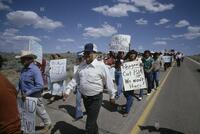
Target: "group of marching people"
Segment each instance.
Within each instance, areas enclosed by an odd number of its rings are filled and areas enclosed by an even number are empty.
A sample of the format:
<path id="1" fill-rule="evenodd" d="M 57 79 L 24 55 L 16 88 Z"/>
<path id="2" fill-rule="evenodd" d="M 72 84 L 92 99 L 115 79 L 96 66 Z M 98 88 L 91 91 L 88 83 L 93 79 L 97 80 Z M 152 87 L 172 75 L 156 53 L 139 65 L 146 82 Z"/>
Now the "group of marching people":
<path id="1" fill-rule="evenodd" d="M 162 60 L 162 65 L 165 71 L 170 67 L 171 67 L 173 62 L 176 61 L 177 67 L 180 67 L 181 66 L 181 62 L 183 62 L 184 58 L 184 54 L 181 52 L 166 52 L 160 56 L 163 58 L 161 58 Z M 165 58 L 163 57 L 168 57 L 169 60 L 164 60 Z"/>
<path id="2" fill-rule="evenodd" d="M 65 80 L 59 82 L 53 83 L 43 77 L 40 69 L 44 67 L 35 64 L 36 55 L 28 51 L 22 51 L 21 55 L 15 58 L 19 58 L 21 63 L 23 67 L 20 74 L 18 88 L 18 92 L 21 96 L 23 100 L 26 100 L 26 97 L 34 97 L 38 98 L 36 109 L 37 115 L 42 119 L 44 127 L 42 130 L 44 134 L 51 128 L 52 124 L 51 120 L 46 110 L 42 101 L 42 93 L 44 85 L 44 81 L 48 81 L 48 88 L 53 89 L 58 88 L 62 89 L 63 100 L 66 101 L 72 90 L 76 95 L 76 119 L 79 119 L 83 117 L 83 113 L 81 109 L 81 99 L 83 102 L 87 115 L 85 131 L 86 134 L 99 134 L 97 120 L 101 106 L 103 97 L 103 90 L 107 90 L 110 95 L 110 101 L 111 105 L 115 105 L 115 101 L 123 95 L 126 99 L 126 104 L 120 108 L 123 112 L 123 116 L 126 117 L 129 113 L 133 104 L 134 94 L 134 90 L 129 91 L 125 91 L 124 88 L 121 67 L 124 63 L 134 61 L 139 61 L 144 70 L 144 74 L 146 79 L 147 85 L 147 95 L 150 95 L 152 91 L 157 89 L 159 85 L 159 81 L 160 69 L 162 65 L 162 61 L 161 54 L 156 52 L 152 54 L 149 50 L 144 51 L 142 55 L 135 50 L 131 50 L 126 53 L 122 51 L 114 52 L 110 51 L 107 55 L 102 58 L 98 58 L 98 52 L 97 47 L 94 43 L 89 43 L 84 46 L 84 50 L 77 54 L 77 60 L 76 64 L 74 68 L 74 75 L 71 81 L 67 84 Z M 16 134 L 21 133 L 19 126 L 19 118 L 3 118 L 0 113 L 0 133 L 7 133 L 11 131 Z M 15 115 L 19 114 L 16 107 L 16 102 L 11 104 L 9 109 L 16 113 Z M 145 89 L 137 89 L 141 91 L 140 92 L 137 100 L 142 100 L 144 93 L 143 93 Z M 58 59 L 62 57 L 58 54 L 54 54 L 56 55 L 52 55 L 52 59 Z M 52 92 L 51 102 L 55 99 L 55 95 Z M 1 83 L 1 87 L 4 84 L 10 91 L 10 86 L 5 85 L 5 83 Z M 16 101 L 16 91 L 13 96 L 15 97 L 12 100 Z M 48 73 L 51 68 L 46 69 L 46 76 Z M 12 123 L 17 123 L 17 125 L 12 125 Z M 4 123 L 6 119 L 8 123 Z M 11 90 L 15 89 L 13 86 Z M 2 112 L 7 110 L 0 110 Z M 177 53 L 177 59 L 179 56 Z M 43 74 L 45 71 L 43 68 Z M 6 100 L 3 101 L 6 103 Z M 6 113 L 1 114 L 5 115 Z"/>

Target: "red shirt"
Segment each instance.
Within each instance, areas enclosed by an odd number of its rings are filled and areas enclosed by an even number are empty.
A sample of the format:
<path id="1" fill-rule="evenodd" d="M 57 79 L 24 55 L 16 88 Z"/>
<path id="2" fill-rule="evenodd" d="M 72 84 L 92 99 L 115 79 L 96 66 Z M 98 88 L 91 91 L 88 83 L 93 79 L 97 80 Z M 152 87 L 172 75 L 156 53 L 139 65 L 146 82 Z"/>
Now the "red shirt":
<path id="1" fill-rule="evenodd" d="M 0 75 L 0 134 L 21 134 L 20 125 L 20 121 L 19 114 L 17 106 L 17 93 L 15 88 L 6 78 L 6 77 L 1 74 Z"/>

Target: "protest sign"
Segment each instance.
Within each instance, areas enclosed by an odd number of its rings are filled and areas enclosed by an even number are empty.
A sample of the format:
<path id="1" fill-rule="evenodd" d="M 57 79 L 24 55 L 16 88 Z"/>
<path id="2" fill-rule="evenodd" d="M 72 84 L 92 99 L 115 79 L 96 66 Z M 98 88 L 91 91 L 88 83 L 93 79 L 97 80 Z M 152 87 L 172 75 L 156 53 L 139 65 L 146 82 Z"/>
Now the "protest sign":
<path id="1" fill-rule="evenodd" d="M 127 62 L 122 65 L 124 66 L 121 66 L 122 76 L 123 80 L 124 88 L 125 91 L 134 90 L 142 89 L 147 87 L 146 84 L 144 73 L 143 67 L 139 65 L 142 64 L 138 61 L 133 61 L 131 62 Z"/>
<path id="2" fill-rule="evenodd" d="M 24 101 L 23 102 L 21 98 L 18 98 L 18 107 L 20 115 L 21 123 L 21 130 L 25 133 L 35 133 L 35 117 L 37 102 L 37 98 L 30 97 L 26 97 L 26 100 Z"/>
<path id="3" fill-rule="evenodd" d="M 55 82 L 52 83 L 52 90 L 51 94 L 53 95 L 62 96 L 63 94 L 63 92 L 66 87 L 66 82 L 64 79 L 63 81 Z"/>
<path id="4" fill-rule="evenodd" d="M 171 61 L 171 56 L 162 56 L 162 59 L 164 63 L 170 63 Z"/>
<path id="5" fill-rule="evenodd" d="M 59 59 L 57 60 L 50 60 L 50 78 L 51 82 L 56 82 L 64 80 L 67 78 L 67 74 L 66 70 L 67 60 L 65 59 Z"/>
<path id="6" fill-rule="evenodd" d="M 40 62 L 38 63 L 42 64 L 42 60 L 43 56 L 42 51 L 42 46 L 37 42 L 33 40 L 30 40 L 29 43 L 29 51 L 30 51 L 37 56 L 37 59 L 34 61 Z"/>
<path id="7" fill-rule="evenodd" d="M 114 35 L 111 40 L 111 44 L 109 46 L 110 51 L 112 51 L 116 52 L 121 51 L 128 52 L 129 50 L 131 38 L 131 36 L 129 35 L 117 34 L 119 35 Z"/>

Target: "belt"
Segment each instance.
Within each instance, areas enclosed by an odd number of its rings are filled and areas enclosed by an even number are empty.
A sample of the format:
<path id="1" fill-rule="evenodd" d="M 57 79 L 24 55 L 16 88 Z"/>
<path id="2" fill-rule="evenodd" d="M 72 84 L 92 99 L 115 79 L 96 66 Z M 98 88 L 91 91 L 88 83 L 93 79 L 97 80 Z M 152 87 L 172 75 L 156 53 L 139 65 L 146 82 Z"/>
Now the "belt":
<path id="1" fill-rule="evenodd" d="M 83 98 L 87 99 L 96 97 L 103 94 L 102 93 L 101 91 L 99 94 L 92 96 L 87 96 L 82 94 L 82 98 Z"/>

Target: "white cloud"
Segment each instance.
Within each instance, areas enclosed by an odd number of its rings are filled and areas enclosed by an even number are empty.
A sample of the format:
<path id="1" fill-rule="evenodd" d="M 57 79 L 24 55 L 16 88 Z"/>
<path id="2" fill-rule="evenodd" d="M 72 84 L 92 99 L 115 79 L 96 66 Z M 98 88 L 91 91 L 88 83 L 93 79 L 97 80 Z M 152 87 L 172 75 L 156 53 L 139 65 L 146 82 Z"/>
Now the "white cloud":
<path id="1" fill-rule="evenodd" d="M 101 37 L 107 37 L 112 36 L 112 35 L 117 33 L 118 32 L 116 28 L 108 24 L 103 24 L 102 27 L 96 27 L 98 28 L 92 27 L 88 27 L 84 29 L 85 33 L 83 33 L 83 36 L 89 37 L 87 36 L 94 37 L 98 37 L 96 38 Z"/>
<path id="2" fill-rule="evenodd" d="M 110 7 L 106 5 L 94 8 L 91 10 L 104 14 L 102 15 L 116 17 L 128 16 L 128 12 L 140 12 L 138 8 L 133 5 L 131 5 L 124 3 L 119 3 L 117 4 L 112 7 Z"/>
<path id="3" fill-rule="evenodd" d="M 167 18 L 163 18 L 158 21 L 160 22 L 156 22 L 155 25 L 158 25 L 156 26 L 161 25 L 168 23 L 170 20 L 166 19 Z"/>
<path id="4" fill-rule="evenodd" d="M 35 28 L 39 28 L 47 30 L 52 30 L 60 27 L 64 27 L 63 26 L 62 22 L 52 20 L 44 16 L 45 17 L 42 17 L 38 16 L 38 14 L 32 11 L 14 11 L 12 12 L 11 12 L 6 15 L 8 20 L 17 25 L 22 26 L 27 25 L 31 25 Z"/>
<path id="5" fill-rule="evenodd" d="M 142 25 L 147 25 L 148 23 L 148 21 L 143 19 L 144 18 L 141 18 L 135 21 L 137 23 L 135 24 Z"/>
<path id="6" fill-rule="evenodd" d="M 184 37 L 184 34 L 181 34 L 177 35 L 172 35 L 173 38 L 179 38 Z"/>
<path id="7" fill-rule="evenodd" d="M 172 35 L 173 38 L 184 38 L 190 40 L 195 39 L 200 37 L 200 26 L 190 26 L 186 29 L 188 30 L 186 33 L 177 35 Z"/>
<path id="8" fill-rule="evenodd" d="M 121 28 L 122 26 L 122 24 L 121 23 L 117 23 L 117 28 Z"/>
<path id="9" fill-rule="evenodd" d="M 143 45 L 139 45 L 138 47 L 138 51 L 139 49 L 140 51 L 144 49 Z"/>
<path id="10" fill-rule="evenodd" d="M 5 2 L 2 1 L 6 1 L 8 3 L 12 3 L 12 1 L 10 0 L 0 0 L 0 10 L 11 10 L 10 5 L 9 7 L 6 3 L 5 5 Z"/>
<path id="11" fill-rule="evenodd" d="M 1 34 L 0 35 L 2 42 L 3 40 L 2 44 L 4 44 L 12 42 L 14 44 L 18 44 L 18 41 L 29 41 L 30 39 L 33 40 L 40 42 L 41 40 L 40 38 L 33 36 L 21 35 L 17 35 L 18 31 L 19 31 L 18 29 L 10 28 L 9 29 L 5 29 L 3 33 Z"/>
<path id="12" fill-rule="evenodd" d="M 58 42 L 74 42 L 76 40 L 69 38 L 62 39 L 60 38 L 56 40 L 60 41 Z"/>
<path id="13" fill-rule="evenodd" d="M 153 45 L 167 45 L 167 42 L 165 41 L 157 41 L 153 42 Z"/>
<path id="14" fill-rule="evenodd" d="M 32 36 L 14 36 L 13 39 L 21 41 L 25 41 L 34 40 L 40 42 L 41 41 L 38 37 Z"/>
<path id="15" fill-rule="evenodd" d="M 118 0 L 118 2 L 127 3 L 131 2 L 129 1 L 131 0 Z"/>
<path id="16" fill-rule="evenodd" d="M 83 26 L 83 25 L 79 23 L 78 25 L 77 23 L 77 28 L 82 28 Z"/>
<path id="17" fill-rule="evenodd" d="M 191 24 L 186 20 L 181 20 L 174 26 L 178 28 L 189 26 Z"/>
<path id="18" fill-rule="evenodd" d="M 45 7 L 40 7 L 40 11 L 43 12 L 45 11 Z"/>
<path id="19" fill-rule="evenodd" d="M 200 31 L 200 26 L 189 26 L 188 29 L 189 32 L 192 33 L 199 33 Z"/>
<path id="20" fill-rule="evenodd" d="M 57 45 L 56 48 L 56 50 L 60 51 L 61 50 L 61 46 Z"/>
<path id="21" fill-rule="evenodd" d="M 3 36 L 13 36 L 20 30 L 13 28 L 8 28 L 10 29 L 5 29 L 4 34 L 3 32 Z"/>
<path id="22" fill-rule="evenodd" d="M 174 40 L 172 38 L 168 37 L 156 37 L 155 40 L 159 41 L 163 41 Z"/>
<path id="23" fill-rule="evenodd" d="M 50 37 L 46 35 L 45 35 L 41 37 L 45 39 L 50 39 Z"/>
<path id="24" fill-rule="evenodd" d="M 144 7 L 147 11 L 156 12 L 161 12 L 166 10 L 170 10 L 173 9 L 174 5 L 172 4 L 162 4 L 156 0 L 132 0 L 132 3 L 133 1 L 135 5 L 139 7 Z"/>

